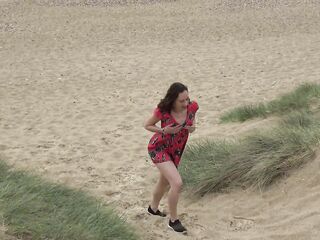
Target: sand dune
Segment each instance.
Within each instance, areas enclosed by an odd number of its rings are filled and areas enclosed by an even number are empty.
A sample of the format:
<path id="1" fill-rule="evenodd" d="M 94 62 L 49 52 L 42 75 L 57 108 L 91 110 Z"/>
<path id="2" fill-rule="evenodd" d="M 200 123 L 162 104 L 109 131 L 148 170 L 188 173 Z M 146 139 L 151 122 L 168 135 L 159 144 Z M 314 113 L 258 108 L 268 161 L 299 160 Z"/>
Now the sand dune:
<path id="1" fill-rule="evenodd" d="M 204 137 L 222 138 L 243 133 L 249 129 L 263 125 L 256 121 L 245 124 L 218 125 L 218 119 L 222 112 L 239 105 L 272 99 L 278 95 L 289 91 L 303 82 L 320 82 L 320 4 L 316 1 L 273 1 L 260 1 L 255 5 L 246 0 L 235 4 L 231 1 L 168 1 L 149 4 L 125 4 L 109 6 L 106 1 L 81 1 L 28 0 L 24 1 L 0 1 L 0 127 L 0 152 L 5 161 L 17 168 L 27 169 L 54 181 L 85 190 L 104 201 L 115 205 L 142 234 L 147 239 L 287 239 L 309 240 L 318 238 L 320 219 L 318 207 L 319 192 L 319 160 L 264 193 L 248 192 L 237 192 L 226 195 L 213 195 L 194 203 L 183 194 L 180 207 L 181 217 L 189 229 L 189 236 L 178 236 L 166 228 L 166 220 L 151 218 L 145 213 L 157 172 L 149 160 L 146 149 L 150 134 L 142 128 L 142 124 L 163 95 L 171 82 L 181 81 L 189 85 L 191 97 L 199 101 L 198 128 L 189 141 Z"/>

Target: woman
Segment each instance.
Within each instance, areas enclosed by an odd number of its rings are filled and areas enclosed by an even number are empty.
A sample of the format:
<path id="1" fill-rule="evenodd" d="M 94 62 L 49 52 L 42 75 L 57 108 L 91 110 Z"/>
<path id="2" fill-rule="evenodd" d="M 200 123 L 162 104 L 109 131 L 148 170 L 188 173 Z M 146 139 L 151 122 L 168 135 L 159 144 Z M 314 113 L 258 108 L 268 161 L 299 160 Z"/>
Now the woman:
<path id="1" fill-rule="evenodd" d="M 152 137 L 148 145 L 148 151 L 150 156 L 160 173 L 160 177 L 156 185 L 151 203 L 147 211 L 151 214 L 163 217 L 167 216 L 158 209 L 160 201 L 164 194 L 168 185 L 171 186 L 168 195 L 168 201 L 170 216 L 170 218 L 168 226 L 178 232 L 185 232 L 186 228 L 180 222 L 177 215 L 177 206 L 179 195 L 182 185 L 182 180 L 178 170 L 179 163 L 190 133 L 195 132 L 195 114 L 198 109 L 198 105 L 195 101 L 191 102 L 190 101 L 187 87 L 181 83 L 176 82 L 171 85 L 166 94 L 165 98 L 161 100 L 157 107 L 154 111 L 152 116 L 148 119 L 144 125 L 145 129 L 155 133 Z M 155 125 L 161 120 L 161 128 Z"/>

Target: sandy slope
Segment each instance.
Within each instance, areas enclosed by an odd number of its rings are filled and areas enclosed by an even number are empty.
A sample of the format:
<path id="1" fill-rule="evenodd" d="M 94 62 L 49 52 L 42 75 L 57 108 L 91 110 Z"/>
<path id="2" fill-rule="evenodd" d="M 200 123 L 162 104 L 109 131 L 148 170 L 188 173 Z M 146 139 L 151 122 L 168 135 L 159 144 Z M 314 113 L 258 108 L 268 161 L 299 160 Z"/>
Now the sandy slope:
<path id="1" fill-rule="evenodd" d="M 266 239 L 316 239 L 319 234 L 320 215 L 317 206 L 319 195 L 319 165 L 316 160 L 313 168 L 307 168 L 312 176 L 306 183 L 298 178 L 280 184 L 264 194 L 239 192 L 226 195 L 213 195 L 193 204 L 183 195 L 180 208 L 181 217 L 190 230 L 188 236 L 178 236 L 166 229 L 166 220 L 151 218 L 144 213 L 158 172 L 148 160 L 146 145 L 151 135 L 141 127 L 172 81 L 182 81 L 189 86 L 191 96 L 199 101 L 198 129 L 190 141 L 203 137 L 223 137 L 240 134 L 248 129 L 262 126 L 254 120 L 248 125 L 218 125 L 218 118 L 223 111 L 242 104 L 268 100 L 288 91 L 303 82 L 320 82 L 320 6 L 317 2 L 287 1 L 275 6 L 276 1 L 261 1 L 257 4 L 234 4 L 230 1 L 169 1 L 157 4 L 125 5 L 109 7 L 109 1 L 79 1 L 32 0 L 26 1 L 1 1 L 0 14 L 0 154 L 8 163 L 17 167 L 31 170 L 49 179 L 88 191 L 106 202 L 113 203 L 143 235 L 145 239 Z M 237 216 L 249 219 L 233 218 Z"/>

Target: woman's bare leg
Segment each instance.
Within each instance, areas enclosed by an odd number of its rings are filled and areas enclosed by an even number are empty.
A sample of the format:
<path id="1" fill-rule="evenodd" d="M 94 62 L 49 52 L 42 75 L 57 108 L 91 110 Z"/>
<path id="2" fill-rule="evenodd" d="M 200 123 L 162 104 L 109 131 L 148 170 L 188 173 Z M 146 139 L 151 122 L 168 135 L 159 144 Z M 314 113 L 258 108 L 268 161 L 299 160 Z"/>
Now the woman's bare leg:
<path id="1" fill-rule="evenodd" d="M 176 167 L 172 161 L 167 161 L 169 162 L 165 162 L 156 164 L 161 174 L 166 178 L 170 185 L 170 189 L 168 195 L 168 202 L 170 214 L 170 217 L 171 221 L 178 219 L 177 212 L 177 205 L 179 197 L 179 195 L 182 185 L 182 180 L 180 175 Z"/>
<path id="2" fill-rule="evenodd" d="M 150 207 L 151 205 L 152 210 L 156 212 L 158 208 L 160 201 L 161 200 L 163 196 L 166 191 L 169 184 L 165 177 L 160 173 L 160 176 L 153 193 L 153 196 Z"/>

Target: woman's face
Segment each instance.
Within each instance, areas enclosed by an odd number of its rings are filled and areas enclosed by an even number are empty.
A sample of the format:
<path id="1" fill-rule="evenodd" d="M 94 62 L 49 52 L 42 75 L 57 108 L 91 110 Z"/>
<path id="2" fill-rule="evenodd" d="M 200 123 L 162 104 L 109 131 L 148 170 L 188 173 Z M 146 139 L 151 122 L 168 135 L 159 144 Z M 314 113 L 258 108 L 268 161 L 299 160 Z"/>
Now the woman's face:
<path id="1" fill-rule="evenodd" d="M 178 111 L 186 109 L 188 105 L 190 100 L 189 95 L 187 90 L 186 90 L 183 92 L 179 93 L 179 94 L 176 100 L 175 99 L 174 108 L 177 112 Z"/>

